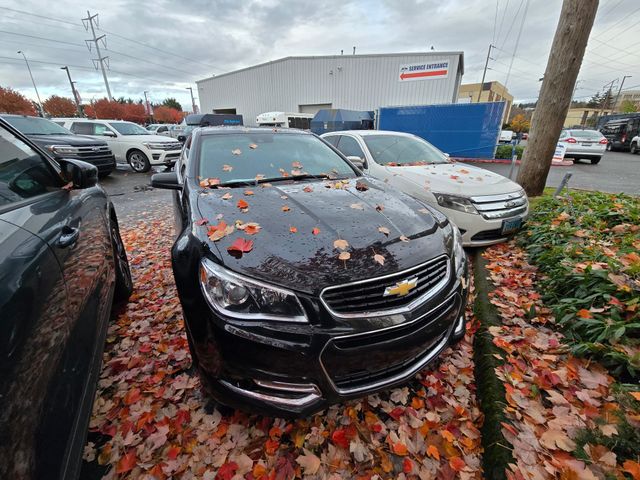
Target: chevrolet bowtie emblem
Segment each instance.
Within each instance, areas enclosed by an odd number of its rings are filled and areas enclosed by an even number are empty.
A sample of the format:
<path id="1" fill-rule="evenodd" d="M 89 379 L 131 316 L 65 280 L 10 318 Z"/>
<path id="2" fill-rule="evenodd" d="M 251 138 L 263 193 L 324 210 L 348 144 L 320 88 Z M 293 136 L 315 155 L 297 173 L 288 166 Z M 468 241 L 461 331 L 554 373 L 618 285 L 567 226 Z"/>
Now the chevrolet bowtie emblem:
<path id="1" fill-rule="evenodd" d="M 387 287 L 383 293 L 383 297 L 390 296 L 405 296 L 413 289 L 417 286 L 417 277 L 408 280 L 404 280 L 391 287 Z"/>

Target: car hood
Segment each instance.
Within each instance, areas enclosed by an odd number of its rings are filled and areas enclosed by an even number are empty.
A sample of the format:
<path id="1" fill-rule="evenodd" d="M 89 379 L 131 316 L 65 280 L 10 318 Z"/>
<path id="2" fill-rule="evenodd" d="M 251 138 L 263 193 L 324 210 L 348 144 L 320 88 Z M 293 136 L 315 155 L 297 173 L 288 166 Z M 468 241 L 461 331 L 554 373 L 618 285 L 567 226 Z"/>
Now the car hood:
<path id="1" fill-rule="evenodd" d="M 175 139 L 166 136 L 153 134 L 144 134 L 140 135 L 123 135 L 121 138 L 128 141 L 133 141 L 161 143 L 179 143 Z"/>
<path id="2" fill-rule="evenodd" d="M 506 177 L 478 167 L 462 163 L 448 163 L 444 164 L 434 164 L 419 166 L 385 167 L 387 177 L 391 183 L 401 187 L 409 185 L 434 192 L 447 193 L 463 196 L 488 195 L 513 192 L 522 189 L 519 185 Z"/>
<path id="3" fill-rule="evenodd" d="M 358 181 L 370 187 L 365 191 L 357 190 L 355 178 L 344 189 L 326 188 L 331 182 L 316 181 L 291 184 L 276 183 L 272 186 L 250 188 L 254 195 L 244 195 L 245 188 L 205 190 L 198 194 L 197 208 L 201 217 L 208 219 L 209 225 L 218 223 L 221 219 L 231 226 L 237 221 L 258 223 L 262 227 L 256 235 L 248 235 L 238 230 L 214 243 L 207 238 L 207 225 L 193 227 L 196 233 L 225 267 L 239 273 L 298 291 L 317 294 L 325 287 L 397 272 L 416 265 L 447 252 L 451 234 L 446 217 L 407 195 L 389 189 L 387 184 L 362 176 Z M 226 249 L 239 237 L 254 241 L 252 250 L 238 259 L 230 255 Z M 337 239 L 346 240 L 351 258 L 345 261 L 338 258 L 340 251 L 333 246 Z M 241 198 L 249 204 L 247 213 L 242 213 L 237 204 Z M 385 257 L 383 266 L 374 260 L 376 253 Z M 389 230 L 388 236 L 379 231 L 379 226 Z M 222 196 L 227 193 L 232 194 L 232 199 L 223 200 Z"/>
<path id="4" fill-rule="evenodd" d="M 108 144 L 104 141 L 87 136 L 77 135 L 28 135 L 29 138 L 40 145 L 68 145 L 80 147 L 85 146 L 104 146 Z"/>

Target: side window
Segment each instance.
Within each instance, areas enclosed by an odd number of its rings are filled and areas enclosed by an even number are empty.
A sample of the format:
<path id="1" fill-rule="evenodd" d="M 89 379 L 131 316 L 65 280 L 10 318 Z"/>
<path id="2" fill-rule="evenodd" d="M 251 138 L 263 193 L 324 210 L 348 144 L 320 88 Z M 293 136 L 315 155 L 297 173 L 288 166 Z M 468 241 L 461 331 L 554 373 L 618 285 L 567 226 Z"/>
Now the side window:
<path id="1" fill-rule="evenodd" d="M 13 203 L 58 190 L 61 186 L 61 180 L 48 162 L 26 144 L 5 129 L 0 127 L 0 207 Z"/>
<path id="2" fill-rule="evenodd" d="M 357 142 L 354 138 L 342 135 L 337 147 L 345 156 L 355 156 L 365 160 L 365 156 L 361 148 Z"/>
<path id="3" fill-rule="evenodd" d="M 104 135 L 105 132 L 109 132 L 113 131 L 110 128 L 103 124 L 97 123 L 93 124 L 92 124 L 94 128 L 94 135 Z"/>
<path id="4" fill-rule="evenodd" d="M 157 130 L 158 133 L 165 132 L 167 131 L 167 127 L 165 126 L 161 126 L 163 127 L 159 127 Z"/>
<path id="5" fill-rule="evenodd" d="M 338 135 L 331 135 L 333 136 L 325 137 L 324 140 L 333 146 L 336 147 L 339 139 L 341 137 Z"/>
<path id="6" fill-rule="evenodd" d="M 74 122 L 69 129 L 74 133 L 82 135 L 94 135 L 94 130 L 93 123 L 89 122 Z"/>

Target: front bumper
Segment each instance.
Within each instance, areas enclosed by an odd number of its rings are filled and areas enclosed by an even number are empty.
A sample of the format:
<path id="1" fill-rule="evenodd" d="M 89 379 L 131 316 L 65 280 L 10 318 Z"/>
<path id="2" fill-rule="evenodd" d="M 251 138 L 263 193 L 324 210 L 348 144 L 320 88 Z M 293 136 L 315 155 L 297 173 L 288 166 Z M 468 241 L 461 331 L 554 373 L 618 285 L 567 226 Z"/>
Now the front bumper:
<path id="1" fill-rule="evenodd" d="M 149 149 L 150 157 L 149 155 L 151 165 L 162 165 L 171 166 L 175 164 L 181 154 L 181 150 L 163 150 Z"/>
<path id="2" fill-rule="evenodd" d="M 435 295 L 410 312 L 373 318 L 347 319 L 333 317 L 316 297 L 299 295 L 305 310 L 313 313 L 309 324 L 291 324 L 272 322 L 242 322 L 215 315 L 205 302 L 198 288 L 181 287 L 177 272 L 177 282 L 185 316 L 185 323 L 194 359 L 205 387 L 217 401 L 223 404 L 269 415 L 297 416 L 310 414 L 347 399 L 357 398 L 405 383 L 438 357 L 444 349 L 464 336 L 465 326 L 464 312 L 467 295 L 466 283 L 452 276 L 451 281 Z"/>
<path id="3" fill-rule="evenodd" d="M 602 157 L 605 153 L 606 149 L 606 144 L 598 147 L 588 147 L 576 146 L 568 147 L 565 153 L 565 158 L 598 158 Z"/>

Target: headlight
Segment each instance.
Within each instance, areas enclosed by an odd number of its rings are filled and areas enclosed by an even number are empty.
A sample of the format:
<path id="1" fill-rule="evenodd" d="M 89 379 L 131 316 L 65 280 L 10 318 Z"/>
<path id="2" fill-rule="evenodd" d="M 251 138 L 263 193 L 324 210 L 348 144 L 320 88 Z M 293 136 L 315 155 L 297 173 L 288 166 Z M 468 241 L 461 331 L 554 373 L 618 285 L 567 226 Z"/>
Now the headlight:
<path id="1" fill-rule="evenodd" d="M 453 230 L 453 238 L 452 253 L 454 260 L 454 265 L 455 273 L 456 277 L 460 277 L 464 275 L 467 260 L 466 253 L 463 248 L 462 241 L 462 237 L 458 228 L 455 224 L 452 223 L 451 226 Z"/>
<path id="2" fill-rule="evenodd" d="M 53 153 L 62 155 L 63 154 L 77 154 L 79 150 L 75 147 L 68 145 L 50 145 L 46 148 Z"/>
<path id="3" fill-rule="evenodd" d="M 227 316 L 242 320 L 266 320 L 301 323 L 307 323 L 307 318 L 297 297 L 293 292 L 255 280 L 244 277 L 223 268 L 208 259 L 202 259 L 200 269 L 200 283 L 201 289 L 208 303 L 215 311 Z"/>
<path id="4" fill-rule="evenodd" d="M 439 205 L 443 207 L 460 211 L 471 214 L 478 214 L 477 210 L 468 198 L 451 195 L 440 193 L 434 193 L 435 197 Z"/>

